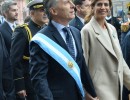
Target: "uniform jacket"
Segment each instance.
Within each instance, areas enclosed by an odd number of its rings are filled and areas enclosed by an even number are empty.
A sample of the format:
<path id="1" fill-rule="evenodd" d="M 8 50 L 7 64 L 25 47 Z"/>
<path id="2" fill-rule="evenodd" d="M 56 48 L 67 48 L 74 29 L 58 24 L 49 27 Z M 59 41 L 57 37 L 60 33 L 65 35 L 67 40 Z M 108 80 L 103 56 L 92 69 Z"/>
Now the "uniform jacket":
<path id="1" fill-rule="evenodd" d="M 27 92 L 28 93 L 33 92 L 33 91 L 30 79 L 29 72 L 29 60 L 24 60 L 23 57 L 24 55 L 28 57 L 29 57 L 29 42 L 30 40 L 28 38 L 27 32 L 24 27 L 20 27 L 20 26 L 16 28 L 12 36 L 11 47 L 10 53 L 11 65 L 13 66 L 14 70 L 14 72 L 15 86 L 16 92 L 17 92 L 21 90 L 26 90 Z M 28 26 L 31 32 L 32 36 L 36 34 L 41 28 L 41 27 L 36 24 L 31 20 L 28 24 Z"/>
<path id="2" fill-rule="evenodd" d="M 0 25 L 0 31 L 3 36 L 3 37 L 5 41 L 5 45 L 9 53 L 10 53 L 11 41 L 11 37 L 13 32 L 11 28 L 7 22 L 5 20 L 4 23 Z"/>
<path id="3" fill-rule="evenodd" d="M 100 100 L 122 100 L 122 91 L 123 83 L 129 90 L 130 88 L 130 71 L 126 63 L 123 58 L 117 35 L 115 28 L 110 24 L 106 23 L 105 23 L 108 30 L 112 46 L 111 47 L 108 41 L 107 43 L 107 40 L 94 17 L 93 16 L 89 23 L 85 25 L 81 31 L 82 40 L 82 44 L 84 52 L 85 59 L 88 65 L 90 74 L 97 94 Z"/>
<path id="4" fill-rule="evenodd" d="M 37 94 L 39 99 L 37 100 L 81 100 L 79 92 L 77 87 L 75 81 L 61 65 L 41 49 L 38 45 L 33 42 L 30 45 L 30 61 L 31 71 L 30 69 L 31 78 L 32 82 Z M 69 27 L 71 28 L 71 31 L 75 40 L 78 54 L 76 58 L 76 61 L 79 66 L 81 71 L 82 81 L 85 89 L 94 97 L 96 96 L 91 79 L 90 78 L 89 74 L 87 69 L 85 69 L 86 66 L 82 52 L 80 38 L 80 31 L 73 27 Z M 39 32 L 42 33 L 51 39 L 62 47 L 66 50 L 68 51 L 66 44 L 62 38 L 60 34 L 54 26 L 50 23 L 48 23 L 50 24 Z"/>
<path id="5" fill-rule="evenodd" d="M 80 30 L 81 30 L 84 25 L 83 24 L 77 16 L 75 18 L 71 20 L 69 24 L 74 27 L 75 27 Z"/>

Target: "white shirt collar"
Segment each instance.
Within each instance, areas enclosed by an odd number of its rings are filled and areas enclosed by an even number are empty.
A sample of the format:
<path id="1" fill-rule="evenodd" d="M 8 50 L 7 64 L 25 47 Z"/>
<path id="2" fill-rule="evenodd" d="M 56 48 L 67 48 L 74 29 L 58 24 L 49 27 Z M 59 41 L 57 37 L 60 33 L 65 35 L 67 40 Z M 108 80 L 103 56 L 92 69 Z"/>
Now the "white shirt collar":
<path id="1" fill-rule="evenodd" d="M 113 17 L 110 16 L 108 16 L 110 17 L 106 16 L 106 20 L 109 20 Z"/>
<path id="2" fill-rule="evenodd" d="M 16 23 L 15 22 L 13 23 L 10 22 L 6 20 L 6 21 L 12 30 L 14 30 L 14 28 L 15 26 L 16 28 Z M 14 26 L 14 27 L 13 27 L 13 26 Z"/>

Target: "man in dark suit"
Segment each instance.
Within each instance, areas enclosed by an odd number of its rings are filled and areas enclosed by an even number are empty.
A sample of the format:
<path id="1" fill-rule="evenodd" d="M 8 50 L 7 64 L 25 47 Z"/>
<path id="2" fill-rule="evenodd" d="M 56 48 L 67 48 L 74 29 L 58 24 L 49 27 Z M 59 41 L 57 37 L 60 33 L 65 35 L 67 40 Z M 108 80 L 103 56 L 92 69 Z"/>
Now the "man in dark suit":
<path id="1" fill-rule="evenodd" d="M 3 79 L 3 68 L 5 67 L 3 67 L 6 60 L 3 58 L 6 58 L 8 54 L 7 53 L 3 39 L 2 35 L 1 34 L 0 32 L 0 53 L 1 51 L 0 58 L 0 100 L 5 100 L 4 97 L 5 99 L 4 95 L 4 91 L 3 87 L 4 89 L 2 81 Z"/>
<path id="2" fill-rule="evenodd" d="M 74 27 L 70 26 L 69 25 L 69 21 L 73 18 L 75 17 L 74 10 L 74 5 L 72 1 L 70 0 L 44 0 L 45 10 L 48 16 L 49 16 L 50 22 L 47 26 L 40 31 L 33 37 L 31 42 L 30 45 L 30 72 L 32 83 L 37 94 L 38 98 L 38 100 L 84 100 L 84 93 L 83 89 L 82 84 L 83 83 L 84 88 L 87 92 L 89 95 L 89 99 L 93 100 L 97 100 L 95 91 L 86 65 L 84 59 L 81 44 L 80 35 L 80 31 Z M 75 73 L 74 68 L 75 70 L 80 69 L 80 74 L 79 71 Z M 78 74 L 79 75 L 78 82 L 77 82 L 76 78 Z M 68 43 L 68 39 L 70 40 L 69 42 L 71 42 L 71 47 Z M 46 42 L 39 44 L 39 43 L 45 41 Z M 38 44 L 36 41 L 40 41 Z M 78 67 L 74 66 L 78 64 Z M 66 31 L 65 33 L 65 29 L 66 27 Z M 41 47 L 44 46 L 44 48 Z M 69 38 L 68 36 L 69 33 Z M 36 37 L 38 36 L 39 38 Z M 64 58 L 59 58 L 62 57 Z"/>
<path id="3" fill-rule="evenodd" d="M 18 17 L 18 10 L 17 3 L 11 0 L 12 1 L 5 1 L 3 2 L 1 7 L 3 16 L 5 17 L 5 19 L 4 24 L 3 22 L 0 26 L 0 32 L 2 35 L 5 42 L 5 46 L 7 49 L 8 54 L 10 55 L 11 40 L 11 36 L 13 31 L 13 29 L 15 25 L 16 24 L 14 24 Z M 7 65 L 3 67 L 6 67 L 3 73 L 5 72 L 7 73 L 3 81 L 4 83 L 5 91 L 6 89 L 7 93 L 6 95 L 8 96 L 8 93 L 12 95 L 12 93 L 14 97 L 15 95 L 14 90 L 14 86 L 13 82 L 14 84 L 13 77 L 13 70 L 10 64 L 10 62 L 6 63 L 5 64 Z M 11 100 L 11 98 L 8 99 Z M 12 100 L 14 100 L 13 98 Z"/>
<path id="4" fill-rule="evenodd" d="M 42 27 L 42 26 L 48 22 L 48 20 L 47 16 L 44 11 L 43 6 L 43 0 L 33 0 L 29 2 L 27 6 L 29 8 L 30 16 L 30 22 L 29 20 L 28 24 L 24 24 L 17 27 L 15 29 L 12 36 L 11 46 L 10 55 L 11 60 L 11 64 L 13 67 L 14 71 L 15 89 L 15 90 L 17 94 L 17 100 L 25 100 L 25 97 L 28 100 L 36 100 L 36 95 L 32 86 L 30 77 L 29 72 L 29 42 L 31 39 L 31 37 L 35 35 Z M 31 36 L 30 37 L 30 38 L 27 37 Z"/>
<path id="5" fill-rule="evenodd" d="M 4 53 L 3 52 L 5 51 L 3 47 L 4 43 L 3 45 L 3 38 L 1 34 L 0 35 L 0 53 L 1 51 L 0 58 L 0 100 L 4 100 L 4 96 L 3 92 L 4 94 L 3 90 L 2 77 L 3 76 L 2 73 L 3 66 L 4 62 L 3 57 L 4 57 Z"/>
<path id="6" fill-rule="evenodd" d="M 7 48 L 8 52 L 10 52 L 11 42 L 11 38 L 13 31 L 10 27 L 8 23 L 5 21 L 4 23 L 0 25 L 0 31 L 2 34 L 5 41 L 5 44 Z"/>
<path id="7" fill-rule="evenodd" d="M 11 43 L 11 39 L 12 33 L 14 29 L 15 26 L 16 28 L 16 23 L 15 22 L 18 18 L 18 10 L 17 3 L 11 0 L 12 1 L 7 1 L 3 2 L 1 9 L 2 9 L 2 13 L 5 18 L 5 19 L 4 23 L 0 25 L 0 32 L 2 33 L 5 43 L 6 47 L 9 53 L 10 51 Z"/>
<path id="8" fill-rule="evenodd" d="M 0 53 L 1 51 L 0 58 L 0 100 L 15 100 L 14 90 L 13 92 L 12 90 L 13 86 L 12 88 L 13 83 L 11 79 L 8 78 L 12 77 L 12 73 L 10 73 L 11 71 L 9 68 L 8 64 L 9 62 L 9 55 L 5 46 L 5 42 L 4 41 L 1 32 L 0 35 Z M 8 76 L 11 75 L 10 77 Z"/>
<path id="9" fill-rule="evenodd" d="M 76 15 L 75 18 L 70 21 L 70 25 L 75 27 L 80 30 L 81 30 L 84 25 L 84 19 L 87 14 L 89 14 L 90 8 L 91 0 L 74 0 L 75 8 Z"/>

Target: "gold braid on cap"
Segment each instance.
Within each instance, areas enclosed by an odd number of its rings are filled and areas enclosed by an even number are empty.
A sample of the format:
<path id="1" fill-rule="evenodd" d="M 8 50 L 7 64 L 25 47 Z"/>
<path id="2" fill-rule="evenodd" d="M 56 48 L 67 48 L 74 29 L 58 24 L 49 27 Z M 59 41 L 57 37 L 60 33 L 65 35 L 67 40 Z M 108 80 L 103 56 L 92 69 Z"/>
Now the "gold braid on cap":
<path id="1" fill-rule="evenodd" d="M 35 9 L 37 9 L 43 7 L 42 3 L 41 5 L 36 5 L 32 7 Z"/>

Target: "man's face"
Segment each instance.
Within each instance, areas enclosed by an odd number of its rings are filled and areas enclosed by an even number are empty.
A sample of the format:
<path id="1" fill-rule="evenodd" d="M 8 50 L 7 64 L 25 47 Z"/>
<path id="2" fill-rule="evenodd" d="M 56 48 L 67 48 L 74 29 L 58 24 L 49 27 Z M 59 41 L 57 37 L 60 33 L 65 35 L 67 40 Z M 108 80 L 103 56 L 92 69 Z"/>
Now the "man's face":
<path id="1" fill-rule="evenodd" d="M 12 21 L 12 22 L 17 20 L 18 18 L 18 9 L 17 5 L 11 5 L 9 8 L 9 9 L 5 14 L 7 20 Z"/>
<path id="2" fill-rule="evenodd" d="M 66 22 L 67 23 L 68 22 L 75 17 L 74 7 L 75 7 L 72 1 L 73 0 L 58 0 L 57 3 L 57 5 L 55 7 L 49 8 L 52 9 L 51 13 L 53 18 L 57 20 L 59 22 Z"/>
<path id="3" fill-rule="evenodd" d="M 48 19 L 47 14 L 46 16 L 45 12 L 43 8 L 39 8 L 39 9 L 34 10 L 33 18 L 34 18 L 36 22 L 40 23 L 42 25 L 43 23 L 43 26 L 46 22 L 47 24 L 49 20 Z"/>
<path id="4" fill-rule="evenodd" d="M 82 2 L 82 5 L 78 5 L 77 8 L 82 18 L 83 16 L 83 19 L 86 15 L 90 13 L 91 9 L 90 10 L 91 1 L 90 0 L 86 0 Z"/>

